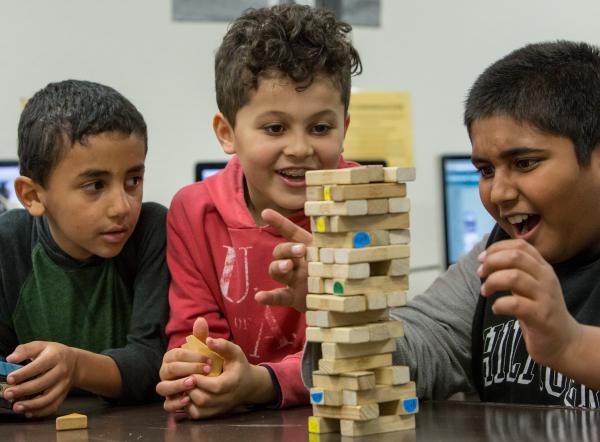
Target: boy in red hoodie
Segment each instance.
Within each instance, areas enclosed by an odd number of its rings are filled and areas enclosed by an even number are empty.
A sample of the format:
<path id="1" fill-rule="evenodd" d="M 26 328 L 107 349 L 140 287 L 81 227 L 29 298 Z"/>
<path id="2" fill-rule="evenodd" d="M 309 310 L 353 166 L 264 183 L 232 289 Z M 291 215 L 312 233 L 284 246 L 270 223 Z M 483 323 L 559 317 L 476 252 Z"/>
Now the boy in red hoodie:
<path id="1" fill-rule="evenodd" d="M 285 240 L 261 216 L 264 209 L 273 209 L 307 230 L 310 224 L 302 209 L 305 201 L 304 173 L 309 170 L 352 166 L 341 158 L 342 145 L 349 122 L 348 110 L 351 75 L 361 71 L 360 57 L 347 36 L 352 27 L 340 21 L 329 11 L 291 4 L 247 11 L 231 24 L 216 55 L 215 68 L 217 104 L 220 110 L 213 119 L 214 131 L 225 152 L 233 156 L 224 171 L 201 182 L 182 188 L 174 198 L 169 212 L 167 258 L 172 277 L 170 292 L 171 317 L 166 329 L 169 339 L 169 350 L 164 357 L 157 392 L 165 397 L 164 409 L 172 412 L 183 409 L 189 417 L 196 419 L 223 413 L 241 404 L 285 407 L 308 402 L 308 393 L 300 377 L 301 353 L 305 336 L 304 315 L 291 309 L 261 305 L 255 301 L 255 293 L 279 287 L 267 274 L 274 247 Z M 215 377 L 206 376 L 212 362 L 204 356 L 179 348 L 191 331 L 225 359 L 222 375 Z"/>

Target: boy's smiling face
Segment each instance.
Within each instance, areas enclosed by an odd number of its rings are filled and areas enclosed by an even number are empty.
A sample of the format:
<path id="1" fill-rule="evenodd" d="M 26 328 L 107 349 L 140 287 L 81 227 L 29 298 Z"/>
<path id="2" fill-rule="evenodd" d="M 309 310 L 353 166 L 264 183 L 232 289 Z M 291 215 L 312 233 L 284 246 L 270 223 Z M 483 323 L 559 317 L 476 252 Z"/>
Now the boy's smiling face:
<path id="1" fill-rule="evenodd" d="M 145 146 L 142 138 L 134 134 L 128 135 L 117 132 L 109 132 L 87 137 L 84 145 L 77 143 L 71 146 L 66 147 L 64 155 L 50 175 L 45 189 L 36 184 L 37 193 L 43 213 L 47 216 L 52 237 L 65 253 L 74 258 L 81 260 L 95 255 L 106 258 L 117 256 L 135 228 L 141 209 L 145 154 Z"/>
<path id="2" fill-rule="evenodd" d="M 305 184 L 304 175 L 307 170 L 332 169 L 337 167 L 349 118 L 346 118 L 340 92 L 328 78 L 317 76 L 309 88 L 297 91 L 299 85 L 286 77 L 264 78 L 259 80 L 258 87 L 251 96 L 249 102 L 238 111 L 234 129 L 220 113 L 215 116 L 214 129 L 226 153 L 238 155 L 245 175 L 247 187 L 247 204 L 255 220 L 260 223 L 260 212 L 268 207 L 286 215 L 303 208 L 305 200 Z"/>
<path id="3" fill-rule="evenodd" d="M 479 187 L 481 199 L 487 210 L 512 238 L 520 238 L 534 245 L 549 263 L 562 262 L 582 252 L 600 248 L 600 164 L 600 149 L 593 150 L 590 166 L 582 166 L 577 162 L 573 142 L 568 138 L 546 133 L 526 123 L 521 124 L 510 117 L 502 116 L 492 116 L 475 121 L 471 126 L 472 158 L 481 175 Z"/>

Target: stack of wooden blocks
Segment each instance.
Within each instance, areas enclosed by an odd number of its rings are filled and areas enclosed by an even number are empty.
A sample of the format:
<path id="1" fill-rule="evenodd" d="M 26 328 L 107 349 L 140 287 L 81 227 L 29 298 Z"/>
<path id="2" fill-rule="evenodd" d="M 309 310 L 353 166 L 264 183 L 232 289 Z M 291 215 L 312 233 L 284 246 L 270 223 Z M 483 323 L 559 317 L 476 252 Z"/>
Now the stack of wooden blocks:
<path id="1" fill-rule="evenodd" d="M 307 341 L 321 343 L 322 354 L 317 371 L 313 372 L 313 387 L 310 392 L 313 413 L 308 422 L 309 433 L 340 433 L 344 436 L 359 436 L 415 428 L 415 414 L 418 410 L 415 383 L 410 381 L 408 366 L 392 366 L 392 354 L 396 348 L 396 338 L 403 335 L 403 323 L 389 319 L 390 308 L 405 304 L 408 285 L 409 257 L 409 218 L 410 202 L 406 195 L 406 181 L 414 180 L 415 168 L 365 166 L 355 168 L 306 172 L 307 198 L 304 211 L 311 219 L 313 243 L 308 249 Z"/>

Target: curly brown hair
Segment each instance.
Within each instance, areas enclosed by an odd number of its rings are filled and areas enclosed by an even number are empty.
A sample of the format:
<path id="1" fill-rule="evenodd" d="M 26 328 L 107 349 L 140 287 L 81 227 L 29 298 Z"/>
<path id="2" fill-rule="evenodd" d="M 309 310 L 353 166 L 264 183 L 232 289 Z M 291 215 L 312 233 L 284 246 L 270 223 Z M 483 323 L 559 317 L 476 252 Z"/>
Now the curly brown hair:
<path id="1" fill-rule="evenodd" d="M 257 89 L 259 78 L 286 76 L 299 84 L 298 91 L 308 88 L 312 83 L 316 75 L 326 75 L 340 91 L 346 113 L 350 98 L 351 76 L 362 73 L 362 66 L 358 52 L 353 46 L 348 35 L 352 29 L 351 25 L 338 20 L 332 11 L 303 5 L 285 4 L 268 8 L 248 9 L 231 24 L 216 54 L 215 61 L 215 79 L 217 103 L 219 109 L 234 127 L 237 111 L 249 101 L 251 91 Z"/>

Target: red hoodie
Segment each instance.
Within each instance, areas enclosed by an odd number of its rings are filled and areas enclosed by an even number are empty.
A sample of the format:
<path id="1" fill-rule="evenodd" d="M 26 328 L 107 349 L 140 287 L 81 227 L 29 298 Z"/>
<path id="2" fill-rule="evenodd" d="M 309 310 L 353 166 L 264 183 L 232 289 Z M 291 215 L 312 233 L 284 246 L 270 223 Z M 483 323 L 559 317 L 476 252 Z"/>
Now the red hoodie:
<path id="1" fill-rule="evenodd" d="M 201 315 L 207 320 L 211 337 L 227 339 L 240 346 L 250 363 L 268 365 L 277 379 L 281 392 L 281 407 L 308 403 L 308 392 L 300 379 L 301 354 L 305 338 L 305 316 L 291 308 L 260 305 L 253 298 L 258 290 L 268 290 L 282 286 L 269 278 L 268 271 L 274 247 L 285 240 L 270 226 L 257 226 L 245 203 L 244 197 L 243 172 L 238 158 L 233 156 L 223 171 L 200 182 L 184 187 L 174 196 L 168 215 L 167 238 L 167 259 L 172 278 L 169 291 L 170 317 L 166 330 L 169 340 L 169 349 L 180 346 L 191 332 L 195 319 Z M 289 217 L 293 222 L 308 230 L 310 222 L 302 210 Z M 357 164 L 341 160 L 339 167 L 350 167 Z"/>

